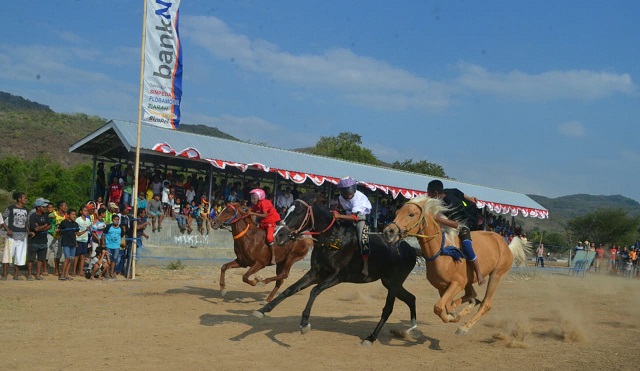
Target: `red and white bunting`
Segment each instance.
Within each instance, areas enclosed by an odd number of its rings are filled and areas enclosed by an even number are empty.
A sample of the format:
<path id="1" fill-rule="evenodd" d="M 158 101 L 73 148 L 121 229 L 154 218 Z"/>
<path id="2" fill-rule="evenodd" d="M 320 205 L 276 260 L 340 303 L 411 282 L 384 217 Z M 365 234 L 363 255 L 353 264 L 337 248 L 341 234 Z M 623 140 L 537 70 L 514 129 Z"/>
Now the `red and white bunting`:
<path id="1" fill-rule="evenodd" d="M 244 172 L 250 168 L 260 170 L 266 172 L 275 172 L 283 178 L 292 181 L 297 184 L 301 184 L 310 179 L 316 186 L 320 186 L 326 182 L 337 185 L 340 179 L 338 178 L 302 172 L 272 168 L 261 163 L 252 163 L 246 164 L 209 158 L 205 158 L 212 166 L 223 170 L 228 166 L 236 167 Z M 510 214 L 513 216 L 520 214 L 525 217 L 536 217 L 542 219 L 548 218 L 548 211 L 520 207 L 481 200 L 478 200 L 477 207 L 482 208 L 487 207 L 488 210 L 499 214 Z M 425 191 L 420 191 L 389 186 L 366 182 L 358 182 L 362 185 L 372 191 L 380 191 L 386 194 L 391 194 L 394 199 L 401 195 L 408 200 L 425 194 Z M 185 157 L 192 159 L 201 159 L 199 151 L 191 147 L 185 149 L 177 153 L 168 143 L 159 143 L 152 147 L 154 151 Z"/>

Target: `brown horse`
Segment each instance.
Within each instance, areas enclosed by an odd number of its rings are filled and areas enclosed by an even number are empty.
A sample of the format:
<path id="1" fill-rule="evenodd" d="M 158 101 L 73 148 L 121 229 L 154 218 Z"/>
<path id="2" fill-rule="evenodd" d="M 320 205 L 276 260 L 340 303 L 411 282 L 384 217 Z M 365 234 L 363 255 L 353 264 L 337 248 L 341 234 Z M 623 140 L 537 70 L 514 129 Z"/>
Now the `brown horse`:
<path id="1" fill-rule="evenodd" d="M 276 280 L 275 288 L 270 292 L 265 301 L 270 302 L 278 291 L 284 281 L 288 276 L 291 268 L 294 263 L 304 258 L 313 245 L 313 240 L 309 238 L 303 238 L 280 245 L 275 245 L 276 276 L 264 279 L 254 278 L 250 280 L 250 277 L 265 267 L 271 264 L 271 249 L 265 244 L 265 231 L 257 226 L 249 214 L 246 206 L 235 203 L 226 206 L 212 221 L 212 228 L 217 230 L 221 227 L 230 225 L 233 236 L 236 259 L 221 266 L 220 291 L 222 296 L 226 295 L 225 271 L 231 268 L 250 267 L 243 277 L 244 282 L 253 286 L 259 284 L 267 284 Z"/>
<path id="2" fill-rule="evenodd" d="M 397 211 L 396 217 L 392 223 L 384 229 L 383 233 L 388 242 L 394 243 L 409 236 L 413 236 L 417 238 L 426 262 L 427 279 L 439 292 L 441 299 L 434 305 L 434 312 L 445 322 L 457 322 L 471 311 L 476 305 L 480 304 L 478 311 L 472 318 L 457 330 L 457 334 L 466 334 L 479 318 L 491 309 L 491 300 L 501 279 L 510 269 L 515 260 L 519 264 L 525 261 L 526 254 L 530 252 L 530 248 L 521 238 L 514 238 L 509 246 L 501 236 L 493 232 L 475 231 L 471 233 L 474 246 L 484 277 L 489 276 L 486 293 L 482 302 L 476 299 L 477 295 L 472 285 L 477 280 L 472 264 L 461 262 L 462 254 L 458 249 L 449 246 L 459 247 L 458 230 L 440 226 L 434 219 L 434 215 L 441 215 L 447 209 L 440 200 L 422 196 L 409 201 Z M 458 313 L 454 310 L 464 303 L 469 303 Z M 464 289 L 465 293 L 461 298 L 453 298 Z"/>

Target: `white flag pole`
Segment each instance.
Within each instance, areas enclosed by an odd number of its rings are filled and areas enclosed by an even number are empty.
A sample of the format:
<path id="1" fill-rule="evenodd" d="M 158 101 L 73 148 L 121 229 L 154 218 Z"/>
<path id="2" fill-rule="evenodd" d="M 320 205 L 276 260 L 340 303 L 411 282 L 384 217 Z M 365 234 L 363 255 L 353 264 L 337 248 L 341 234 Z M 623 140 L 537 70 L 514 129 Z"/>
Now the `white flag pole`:
<path id="1" fill-rule="evenodd" d="M 146 32 L 147 4 L 147 0 L 143 0 L 142 43 L 141 52 L 140 73 L 139 98 L 138 110 L 137 133 L 137 138 L 134 175 L 134 186 L 131 197 L 133 197 L 133 212 L 134 220 L 133 225 L 131 254 L 129 263 L 131 267 L 129 271 L 130 278 L 135 279 L 136 258 L 137 248 L 137 235 L 138 213 L 138 190 L 140 159 L 140 144 L 142 117 L 143 90 L 144 80 L 145 54 Z"/>

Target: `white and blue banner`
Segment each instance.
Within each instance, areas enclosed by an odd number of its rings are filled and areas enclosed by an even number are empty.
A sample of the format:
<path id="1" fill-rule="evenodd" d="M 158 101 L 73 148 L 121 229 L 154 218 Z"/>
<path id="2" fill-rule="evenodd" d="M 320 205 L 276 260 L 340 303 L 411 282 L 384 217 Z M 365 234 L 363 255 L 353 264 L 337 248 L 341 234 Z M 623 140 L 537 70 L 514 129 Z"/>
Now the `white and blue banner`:
<path id="1" fill-rule="evenodd" d="M 180 0 L 147 0 L 146 13 L 146 36 L 144 46 L 144 66 L 143 79 L 142 122 L 166 128 L 178 129 L 180 120 L 180 109 L 182 89 L 182 52 L 178 29 L 178 15 Z"/>

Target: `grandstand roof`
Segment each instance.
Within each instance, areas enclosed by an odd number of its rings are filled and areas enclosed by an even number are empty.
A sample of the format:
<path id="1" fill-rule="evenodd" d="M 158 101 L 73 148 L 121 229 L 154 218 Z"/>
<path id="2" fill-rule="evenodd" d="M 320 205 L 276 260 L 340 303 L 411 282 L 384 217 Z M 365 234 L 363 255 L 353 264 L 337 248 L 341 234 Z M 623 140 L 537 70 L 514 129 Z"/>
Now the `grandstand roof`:
<path id="1" fill-rule="evenodd" d="M 327 182 L 336 184 L 341 176 L 350 175 L 363 185 L 374 191 L 379 191 L 397 197 L 411 198 L 426 192 L 426 185 L 436 177 L 320 156 L 243 142 L 172 130 L 144 124 L 141 128 L 140 149 L 145 156 L 164 157 L 167 161 L 174 160 L 202 163 L 208 163 L 219 169 L 231 167 L 245 171 L 249 169 L 275 173 L 296 183 L 311 181 L 317 185 Z M 137 140 L 137 124 L 125 121 L 113 120 L 69 147 L 69 152 L 91 155 L 103 158 L 130 158 L 130 154 L 135 151 Z M 466 194 L 478 197 L 478 207 L 487 206 L 490 210 L 498 213 L 543 218 L 548 218 L 548 211 L 525 194 L 498 189 L 441 178 L 446 188 L 459 188 Z"/>

